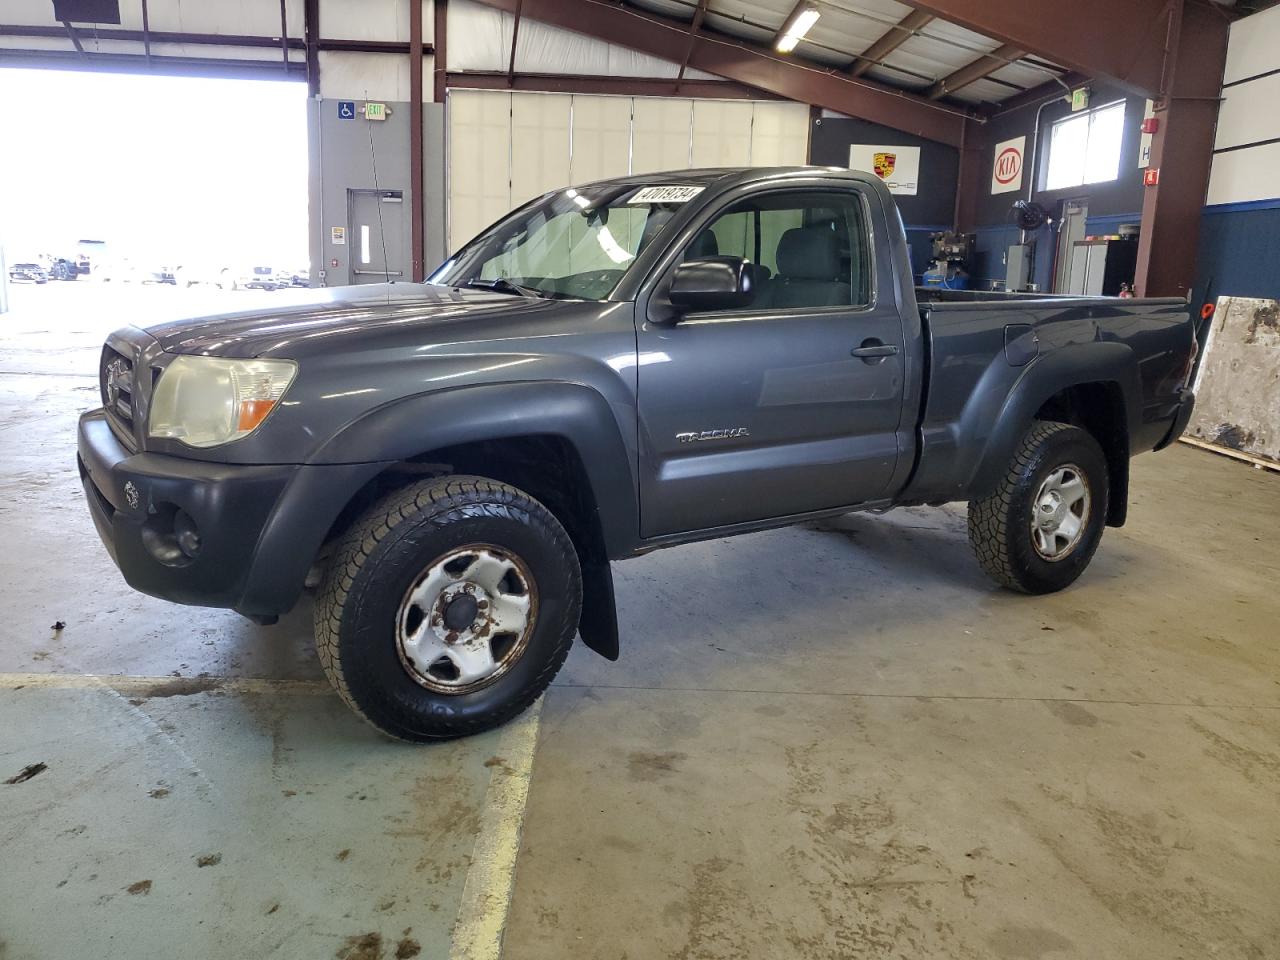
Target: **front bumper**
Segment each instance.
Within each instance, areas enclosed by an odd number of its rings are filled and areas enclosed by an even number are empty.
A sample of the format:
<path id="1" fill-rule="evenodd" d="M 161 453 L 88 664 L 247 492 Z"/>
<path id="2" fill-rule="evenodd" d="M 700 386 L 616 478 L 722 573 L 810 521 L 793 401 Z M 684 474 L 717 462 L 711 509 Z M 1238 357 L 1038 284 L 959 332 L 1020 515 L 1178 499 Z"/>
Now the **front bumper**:
<path id="1" fill-rule="evenodd" d="M 102 409 L 81 416 L 78 433 L 78 465 L 89 508 L 101 539 L 129 585 L 142 592 L 179 603 L 234 609 L 247 616 L 266 617 L 288 612 L 301 593 L 306 576 L 335 519 L 359 489 L 386 466 L 380 463 L 314 466 L 221 464 L 152 453 L 131 453 L 114 434 Z M 189 555 L 176 548 L 173 532 L 178 510 L 190 517 L 198 534 L 198 548 Z"/>

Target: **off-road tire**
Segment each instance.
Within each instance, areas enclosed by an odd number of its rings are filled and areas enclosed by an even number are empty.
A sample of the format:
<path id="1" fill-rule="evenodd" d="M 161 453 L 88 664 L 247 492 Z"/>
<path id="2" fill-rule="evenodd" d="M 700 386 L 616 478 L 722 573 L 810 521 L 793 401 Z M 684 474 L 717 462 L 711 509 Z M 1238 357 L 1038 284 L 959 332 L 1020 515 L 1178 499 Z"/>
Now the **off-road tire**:
<path id="1" fill-rule="evenodd" d="M 1036 421 L 1023 438 L 1004 477 L 990 496 L 968 503 L 968 540 L 981 567 L 997 584 L 1022 593 L 1042 594 L 1060 591 L 1075 581 L 1089 564 L 1099 544 L 1108 512 L 1109 478 L 1105 455 L 1096 440 L 1086 431 L 1064 423 Z M 1036 494 L 1046 477 L 1060 466 L 1070 463 L 1080 466 L 1090 493 L 1090 510 L 1082 537 L 1064 558 L 1048 562 L 1038 554 L 1030 532 Z"/>
<path id="2" fill-rule="evenodd" d="M 561 524 L 540 502 L 512 486 L 476 476 L 451 476 L 422 481 L 392 492 L 365 512 L 337 542 L 317 596 L 314 618 L 316 644 L 321 666 L 341 698 L 361 717 L 388 736 L 413 743 L 471 735 L 501 725 L 528 708 L 547 687 L 566 659 L 579 621 L 582 587 L 578 554 Z M 396 638 L 398 610 L 407 591 L 426 566 L 449 549 L 476 542 L 493 544 L 521 557 L 533 575 L 540 598 L 536 621 L 520 659 L 492 683 L 472 692 L 441 693 L 419 684 L 401 661 Z"/>

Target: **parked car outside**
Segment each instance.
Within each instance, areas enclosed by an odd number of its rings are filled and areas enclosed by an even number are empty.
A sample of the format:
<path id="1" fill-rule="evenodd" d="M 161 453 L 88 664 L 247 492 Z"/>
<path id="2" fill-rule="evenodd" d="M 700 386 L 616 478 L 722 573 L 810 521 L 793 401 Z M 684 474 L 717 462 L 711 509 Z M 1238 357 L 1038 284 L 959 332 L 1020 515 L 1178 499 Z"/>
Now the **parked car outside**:
<path id="1" fill-rule="evenodd" d="M 11 282 L 19 283 L 26 282 L 40 284 L 46 284 L 49 279 L 49 273 L 37 263 L 26 262 L 12 264 L 7 272 Z"/>

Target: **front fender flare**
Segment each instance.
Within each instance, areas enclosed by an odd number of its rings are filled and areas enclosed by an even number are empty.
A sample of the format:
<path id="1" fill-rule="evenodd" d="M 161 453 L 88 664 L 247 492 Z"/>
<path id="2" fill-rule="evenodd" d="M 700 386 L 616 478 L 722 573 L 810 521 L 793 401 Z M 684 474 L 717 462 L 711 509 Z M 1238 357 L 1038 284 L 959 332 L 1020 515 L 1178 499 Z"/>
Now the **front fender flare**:
<path id="1" fill-rule="evenodd" d="M 532 436 L 557 436 L 567 441 L 577 452 L 588 478 L 604 548 L 608 557 L 627 556 L 633 548 L 640 528 L 633 457 L 628 451 L 619 417 L 604 396 L 590 386 L 569 382 L 522 381 L 461 387 L 403 398 L 373 410 L 347 425 L 317 451 L 311 463 L 401 462 L 417 458 L 433 450 L 469 443 Z M 621 412 L 634 418 L 634 410 Z"/>

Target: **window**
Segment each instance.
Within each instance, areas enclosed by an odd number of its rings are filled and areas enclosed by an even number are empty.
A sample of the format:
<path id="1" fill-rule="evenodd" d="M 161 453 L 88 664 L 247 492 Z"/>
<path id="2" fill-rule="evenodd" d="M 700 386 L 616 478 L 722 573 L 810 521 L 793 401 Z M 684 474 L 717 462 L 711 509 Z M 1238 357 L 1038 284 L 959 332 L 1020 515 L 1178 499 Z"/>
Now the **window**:
<path id="1" fill-rule="evenodd" d="M 756 264 L 758 284 L 753 308 L 808 308 L 832 306 L 861 306 L 870 302 L 870 276 L 869 239 L 859 195 L 852 193 L 773 193 L 741 201 L 727 209 L 696 237 L 684 254 L 686 259 L 720 255 L 741 257 Z"/>
<path id="2" fill-rule="evenodd" d="M 1113 180 L 1118 177 L 1126 104 L 1122 101 L 1059 120 L 1052 125 L 1046 190 L 1054 190 Z"/>
<path id="3" fill-rule="evenodd" d="M 547 297 L 606 299 L 621 280 L 639 253 L 662 231 L 673 216 L 702 187 L 670 184 L 648 190 L 676 190 L 675 198 L 646 196 L 646 190 L 632 185 L 570 189 L 548 195 L 515 212 L 469 244 L 430 278 L 431 283 L 457 285 L 506 279 Z"/>

